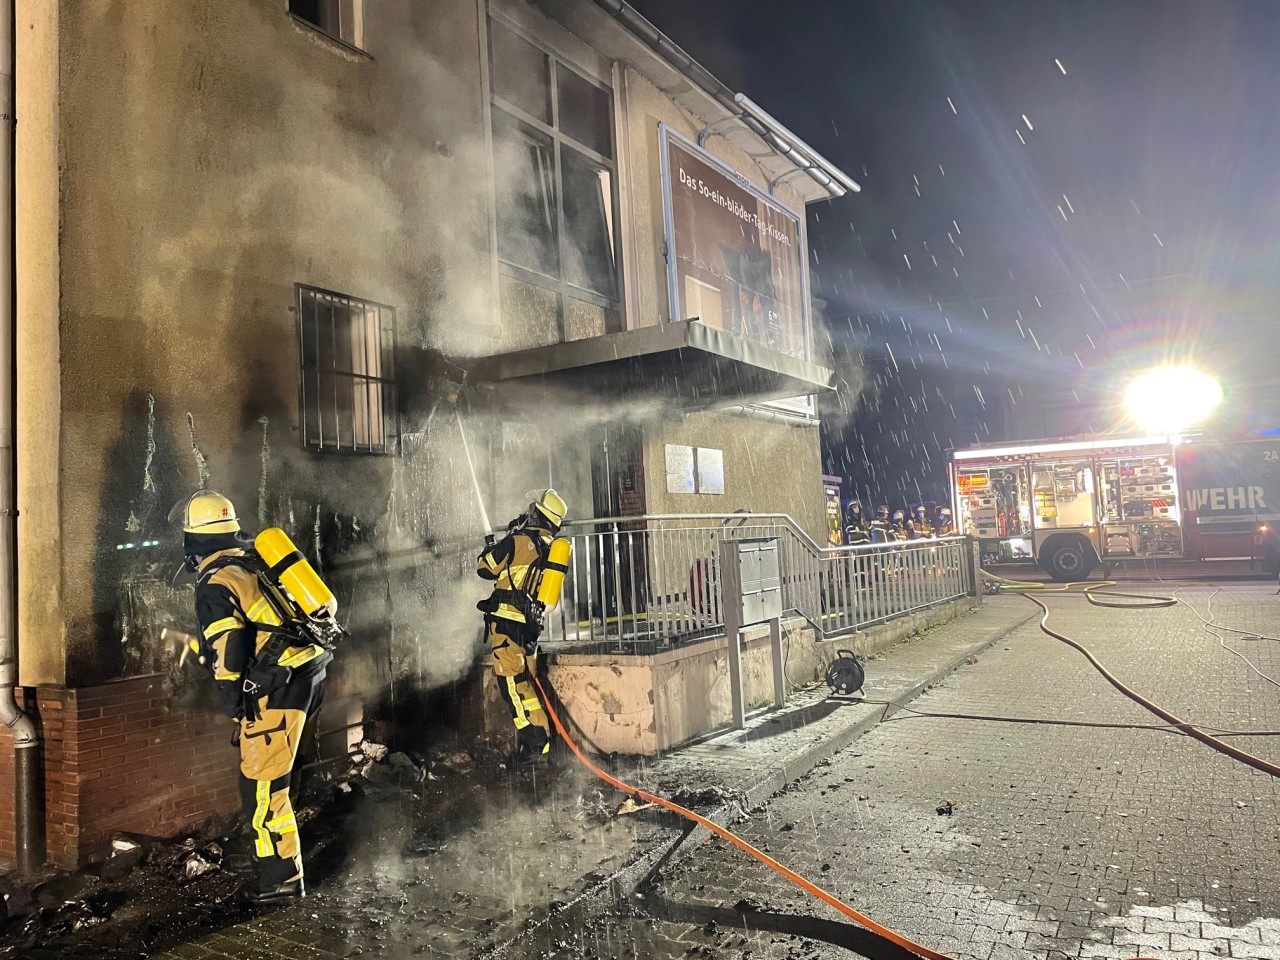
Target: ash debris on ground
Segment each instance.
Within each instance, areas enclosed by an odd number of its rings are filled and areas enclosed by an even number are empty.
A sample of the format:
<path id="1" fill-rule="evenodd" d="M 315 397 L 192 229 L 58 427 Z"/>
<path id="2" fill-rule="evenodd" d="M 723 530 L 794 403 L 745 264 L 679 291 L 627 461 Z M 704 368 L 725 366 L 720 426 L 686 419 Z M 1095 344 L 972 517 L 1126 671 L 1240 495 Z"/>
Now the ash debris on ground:
<path id="1" fill-rule="evenodd" d="M 203 929 L 207 923 L 232 922 L 246 914 L 231 899 L 241 880 L 228 869 L 224 847 L 231 843 L 222 821 L 206 834 L 172 841 L 138 835 L 120 834 L 113 838 L 110 856 L 74 873 L 47 870 L 24 883 L 7 877 L 8 919 L 0 929 L 0 957 L 29 958 L 64 955 L 100 957 L 109 960 L 146 956 L 163 942 L 180 938 L 186 931 Z"/>
<path id="2" fill-rule="evenodd" d="M 638 833 L 662 831 L 641 816 L 616 814 L 627 796 L 605 789 L 569 765 L 531 777 L 506 770 L 509 743 L 454 739 L 417 753 L 364 739 L 342 757 L 308 771 L 296 807 L 304 845 L 308 898 L 291 908 L 276 908 L 291 937 L 316 936 L 318 946 L 346 945 L 347 954 L 395 956 L 404 945 L 392 929 L 408 920 L 427 942 L 468 955 L 501 938 L 531 906 L 551 912 L 617 866 Z M 239 817 L 228 817 L 200 833 L 169 840 L 133 834 L 116 834 L 107 857 L 74 873 L 50 870 L 21 884 L 15 877 L 0 878 L 0 959 L 13 960 L 66 955 L 126 960 L 164 953 L 218 931 L 231 938 L 258 914 L 235 900 L 236 890 L 250 879 L 252 840 Z"/>
<path id="3" fill-rule="evenodd" d="M 0 958 L 68 954 L 110 958 L 141 957 L 181 942 L 187 933 L 213 929 L 248 918 L 250 910 L 236 902 L 234 894 L 251 876 L 250 839 L 241 818 L 227 817 L 211 822 L 204 831 L 174 840 L 124 833 L 113 836 L 109 855 L 77 872 L 47 870 L 24 883 L 13 877 L 5 878 L 5 911 L 0 916 Z M 347 757 L 347 764 L 320 771 L 305 782 L 297 806 L 297 818 L 310 837 L 307 859 L 323 858 L 325 846 L 331 844 L 362 800 L 381 801 L 411 785 L 424 783 L 433 758 L 416 760 L 378 744 L 363 742 Z"/>

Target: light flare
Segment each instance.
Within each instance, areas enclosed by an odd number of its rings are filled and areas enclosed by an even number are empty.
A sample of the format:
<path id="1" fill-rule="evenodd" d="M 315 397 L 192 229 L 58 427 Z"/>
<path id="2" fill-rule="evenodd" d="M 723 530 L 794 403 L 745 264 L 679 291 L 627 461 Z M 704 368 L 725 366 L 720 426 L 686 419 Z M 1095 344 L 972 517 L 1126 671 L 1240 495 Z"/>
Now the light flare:
<path id="1" fill-rule="evenodd" d="M 1212 376 L 1188 366 L 1168 366 L 1149 370 L 1134 378 L 1126 388 L 1125 403 L 1129 414 L 1138 424 L 1153 432 L 1175 432 L 1203 421 L 1223 399 L 1223 390 L 1219 381 Z"/>

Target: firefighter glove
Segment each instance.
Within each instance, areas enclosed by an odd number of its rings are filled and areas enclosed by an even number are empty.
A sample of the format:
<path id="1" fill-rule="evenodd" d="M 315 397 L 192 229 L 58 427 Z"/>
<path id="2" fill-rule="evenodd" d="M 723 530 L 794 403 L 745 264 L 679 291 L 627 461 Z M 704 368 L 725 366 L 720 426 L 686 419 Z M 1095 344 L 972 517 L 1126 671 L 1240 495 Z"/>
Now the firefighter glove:
<path id="1" fill-rule="evenodd" d="M 291 678 L 292 668 L 278 664 L 255 664 L 245 676 L 242 689 L 246 702 L 255 703 L 259 699 L 270 695 L 286 686 Z"/>

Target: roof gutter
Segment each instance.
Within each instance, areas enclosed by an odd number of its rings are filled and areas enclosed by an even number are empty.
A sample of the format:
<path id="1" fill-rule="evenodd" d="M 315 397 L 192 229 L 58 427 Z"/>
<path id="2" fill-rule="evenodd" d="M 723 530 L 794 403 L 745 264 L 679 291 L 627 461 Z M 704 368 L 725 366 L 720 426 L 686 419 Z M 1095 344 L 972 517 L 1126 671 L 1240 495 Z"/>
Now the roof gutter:
<path id="1" fill-rule="evenodd" d="M 792 427 L 805 428 L 816 428 L 820 426 L 820 421 L 815 418 L 799 414 L 792 414 L 770 408 L 752 405 L 736 405 L 725 409 L 727 413 L 744 418 L 774 423 L 782 423 Z"/>
<path id="2" fill-rule="evenodd" d="M 841 197 L 850 192 L 860 192 L 860 186 L 745 96 L 729 89 L 625 0 L 595 0 L 596 4 L 609 14 L 761 139 L 773 151 L 789 161 L 827 191 L 831 198 Z"/>

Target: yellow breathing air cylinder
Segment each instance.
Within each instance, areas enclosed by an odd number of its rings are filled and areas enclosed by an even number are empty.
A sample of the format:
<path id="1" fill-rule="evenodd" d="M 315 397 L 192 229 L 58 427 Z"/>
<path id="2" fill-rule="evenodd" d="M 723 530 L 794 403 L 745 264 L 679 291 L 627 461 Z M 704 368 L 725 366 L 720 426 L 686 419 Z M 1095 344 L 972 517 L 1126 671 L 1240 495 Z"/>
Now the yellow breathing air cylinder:
<path id="1" fill-rule="evenodd" d="M 547 608 L 553 607 L 559 602 L 572 550 L 571 542 L 567 538 L 557 537 L 550 544 L 547 558 L 535 598 Z"/>
<path id="2" fill-rule="evenodd" d="M 331 618 L 337 614 L 336 598 L 305 557 L 296 547 L 286 533 L 281 528 L 267 528 L 260 532 L 254 540 L 255 549 L 267 565 L 269 577 L 283 586 L 290 596 L 308 617 Z"/>

